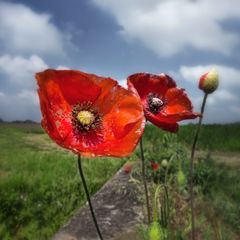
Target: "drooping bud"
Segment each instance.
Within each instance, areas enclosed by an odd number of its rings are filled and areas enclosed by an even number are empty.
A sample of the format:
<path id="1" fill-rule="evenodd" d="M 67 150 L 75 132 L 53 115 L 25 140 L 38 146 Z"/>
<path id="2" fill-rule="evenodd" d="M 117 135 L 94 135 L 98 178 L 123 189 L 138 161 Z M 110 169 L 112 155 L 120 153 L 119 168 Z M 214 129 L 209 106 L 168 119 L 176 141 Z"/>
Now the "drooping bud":
<path id="1" fill-rule="evenodd" d="M 158 222 L 154 222 L 150 225 L 149 232 L 149 240 L 159 240 L 163 239 L 163 235 L 162 232 L 161 227 Z"/>
<path id="2" fill-rule="evenodd" d="M 177 182 L 179 186 L 184 186 L 186 182 L 186 179 L 184 174 L 182 170 L 180 168 L 177 173 Z"/>
<path id="3" fill-rule="evenodd" d="M 204 74 L 200 77 L 199 84 L 199 88 L 205 92 L 205 93 L 209 94 L 213 92 L 217 89 L 219 82 L 219 77 L 217 71 L 214 69 L 213 69 L 208 72 Z"/>

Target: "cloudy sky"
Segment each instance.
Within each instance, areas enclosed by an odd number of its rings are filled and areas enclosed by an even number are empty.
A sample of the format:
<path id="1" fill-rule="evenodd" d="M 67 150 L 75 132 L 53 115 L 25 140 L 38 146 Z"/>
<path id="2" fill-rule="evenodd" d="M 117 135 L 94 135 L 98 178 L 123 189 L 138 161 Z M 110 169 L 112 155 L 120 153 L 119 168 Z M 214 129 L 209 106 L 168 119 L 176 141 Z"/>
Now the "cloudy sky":
<path id="1" fill-rule="evenodd" d="M 129 75 L 136 72 L 167 73 L 174 77 L 179 86 L 185 88 L 192 99 L 196 111 L 199 110 L 203 93 L 197 88 L 199 76 L 214 66 L 218 71 L 220 76 L 220 85 L 218 90 L 209 97 L 204 121 L 208 123 L 219 123 L 240 121 L 240 7 L 239 0 L 121 0 L 40 0 L 0 0 L 0 118 L 7 120 L 17 119 L 21 120 L 30 119 L 37 121 L 41 118 L 35 84 L 34 73 L 48 68 L 68 68 L 80 70 L 114 78 L 124 85 L 124 80 Z"/>

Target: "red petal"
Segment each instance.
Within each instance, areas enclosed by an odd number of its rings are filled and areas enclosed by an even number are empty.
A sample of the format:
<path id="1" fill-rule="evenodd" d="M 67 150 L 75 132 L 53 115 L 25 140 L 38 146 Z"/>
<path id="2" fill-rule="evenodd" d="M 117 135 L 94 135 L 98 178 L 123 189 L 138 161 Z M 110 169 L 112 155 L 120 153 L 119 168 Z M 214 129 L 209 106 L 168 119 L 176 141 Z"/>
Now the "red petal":
<path id="1" fill-rule="evenodd" d="M 64 98 L 71 105 L 77 104 L 79 102 L 89 101 L 94 102 L 97 98 L 101 92 L 101 87 L 98 86 L 97 83 L 100 79 L 96 75 L 84 73 L 79 71 L 69 70 L 54 70 L 50 69 L 43 72 L 36 74 L 39 86 L 41 87 L 48 82 L 53 82 L 58 85 L 61 92 Z"/>
<path id="2" fill-rule="evenodd" d="M 53 82 L 48 81 L 43 84 L 39 89 L 38 92 L 40 100 L 40 105 L 43 117 L 42 121 L 42 125 L 51 138 L 59 144 L 65 147 L 65 140 L 68 136 L 71 131 L 72 131 L 72 127 L 71 122 L 69 116 L 71 113 L 71 108 L 65 100 L 61 93 L 58 85 Z M 40 76 L 37 76 L 39 82 L 41 82 Z"/>
<path id="3" fill-rule="evenodd" d="M 206 77 L 208 74 L 208 72 L 204 74 L 200 77 L 199 84 L 199 89 L 203 90 L 204 89 L 204 85 L 206 78 Z"/>
<path id="4" fill-rule="evenodd" d="M 161 115 L 155 115 L 151 113 L 148 113 L 145 118 L 155 125 L 160 128 L 167 131 L 173 132 L 177 132 L 178 130 L 178 125 L 176 121 L 175 123 L 172 119 L 168 118 L 161 117 Z"/>
<path id="5" fill-rule="evenodd" d="M 151 74 L 147 73 L 137 73 L 128 77 L 127 81 L 129 89 L 134 92 L 138 94 L 142 100 L 146 98 L 146 96 L 150 93 L 156 93 L 160 95 L 161 96 L 163 96 L 169 87 L 170 88 L 175 87 L 176 85 L 175 81 L 170 77 L 169 76 L 164 74 L 156 75 Z"/>
<path id="6" fill-rule="evenodd" d="M 108 101 L 105 99 L 106 102 L 112 106 L 106 114 L 103 120 L 105 129 L 104 134 L 106 142 L 105 143 L 105 148 L 111 148 L 112 153 L 115 152 L 115 156 L 119 155 L 126 156 L 130 154 L 136 146 L 143 131 L 145 124 L 145 120 L 141 103 L 139 98 L 131 92 L 117 85 L 112 92 L 112 95 L 109 95 Z"/>
<path id="7" fill-rule="evenodd" d="M 117 87 L 116 92 L 115 90 L 116 95 L 114 95 L 114 99 L 109 99 L 109 101 L 111 101 L 115 102 L 109 113 L 107 113 L 106 117 L 111 119 L 113 130 L 115 137 L 120 138 L 124 137 L 130 130 L 134 127 L 135 123 L 143 118 L 143 109 L 141 105 L 140 98 L 139 100 L 131 93 L 127 90 L 118 86 Z"/>
<path id="8" fill-rule="evenodd" d="M 193 119 L 199 116 L 198 112 L 197 114 L 192 112 L 193 107 L 191 102 L 188 97 L 184 89 L 174 88 L 170 88 L 167 92 L 165 96 L 167 103 L 163 110 L 161 112 L 162 115 L 170 118 L 175 121 L 178 121 L 186 119 Z"/>

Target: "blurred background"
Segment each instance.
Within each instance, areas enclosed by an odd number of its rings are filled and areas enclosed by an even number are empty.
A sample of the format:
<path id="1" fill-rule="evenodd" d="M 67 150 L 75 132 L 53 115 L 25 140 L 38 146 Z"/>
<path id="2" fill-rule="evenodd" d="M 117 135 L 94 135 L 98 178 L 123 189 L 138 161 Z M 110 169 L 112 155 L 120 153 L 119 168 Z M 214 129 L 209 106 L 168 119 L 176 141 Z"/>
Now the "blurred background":
<path id="1" fill-rule="evenodd" d="M 196 111 L 199 111 L 202 93 L 197 87 L 199 77 L 206 71 L 213 67 L 217 69 L 220 75 L 220 88 L 210 96 L 206 112 L 205 123 L 219 123 L 236 122 L 240 120 L 240 5 L 238 0 L 138 0 L 71 0 L 67 1 L 63 0 L 54 1 L 44 0 L 39 1 L 29 0 L 0 0 L 0 118 L 5 121 L 26 120 L 40 121 L 40 114 L 34 74 L 47 68 L 68 69 L 76 69 L 114 78 L 124 85 L 127 76 L 136 72 L 167 73 L 173 77 L 179 86 L 186 89 L 192 100 Z"/>
<path id="2" fill-rule="evenodd" d="M 166 73 L 175 79 L 179 87 L 185 88 L 193 103 L 195 111 L 199 111 L 203 93 L 198 87 L 199 76 L 214 67 L 219 72 L 220 78 L 219 88 L 214 93 L 209 95 L 196 153 L 194 176 L 196 199 L 198 239 L 209 240 L 240 240 L 240 234 L 240 45 L 240 0 L 69 0 L 0 0 L 0 239 L 33 240 L 51 239 L 54 235 L 87 200 L 78 174 L 76 156 L 72 153 L 60 147 L 49 138 L 40 125 L 41 116 L 34 73 L 50 68 L 61 69 L 75 69 L 117 79 L 121 85 L 126 87 L 126 78 L 135 72 Z M 173 226 L 172 232 L 178 234 L 178 238 L 169 239 L 189 239 L 190 230 L 188 198 L 189 158 L 193 139 L 196 129 L 196 124 L 188 124 L 181 127 L 177 134 L 167 133 L 151 125 L 146 126 L 143 138 L 148 178 L 160 181 L 168 176 L 175 181 L 179 176 L 184 180 L 171 197 L 172 221 L 180 224 Z M 84 158 L 83 167 L 90 194 L 94 194 L 127 162 L 131 166 L 133 177 L 140 172 L 140 152 L 138 147 L 129 158 Z M 154 173 L 151 164 L 152 160 L 160 167 Z M 167 174 L 162 163 L 164 161 L 168 166 Z M 149 230 L 139 226 L 143 233 Z"/>

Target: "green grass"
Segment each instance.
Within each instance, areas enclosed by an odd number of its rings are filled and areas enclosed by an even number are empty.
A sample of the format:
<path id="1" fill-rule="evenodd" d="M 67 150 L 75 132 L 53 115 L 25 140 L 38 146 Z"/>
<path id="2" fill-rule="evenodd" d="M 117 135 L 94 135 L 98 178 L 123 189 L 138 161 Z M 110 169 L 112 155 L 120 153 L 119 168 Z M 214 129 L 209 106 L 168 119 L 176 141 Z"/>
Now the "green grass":
<path id="1" fill-rule="evenodd" d="M 240 123 L 235 123 L 231 124 L 219 124 L 203 125 L 200 134 L 198 144 L 198 148 L 207 150 L 216 151 L 240 151 Z M 192 140 L 195 133 L 196 127 L 196 125 L 190 124 L 188 125 L 182 126 L 178 134 L 179 136 L 179 140 L 188 144 L 188 145 L 192 144 Z"/>
<path id="2" fill-rule="evenodd" d="M 35 124 L 0 124 L 0 239 L 6 240 L 11 239 L 49 239 L 86 200 L 78 172 L 76 156 L 59 147 L 48 138 L 39 125 Z M 222 213 L 220 222 L 224 224 L 224 229 L 229 228 L 232 232 L 237 231 L 240 224 L 238 218 L 239 214 L 240 196 L 239 168 L 222 165 L 208 165 L 204 163 L 196 169 L 196 174 L 199 174 L 199 185 L 206 199 L 202 204 L 211 203 L 211 207 Z M 144 145 L 146 161 L 153 160 L 160 163 L 163 159 L 169 160 L 173 154 L 177 153 L 183 161 L 188 162 L 187 150 L 191 145 L 192 139 L 197 125 L 182 125 L 178 134 L 169 134 L 148 124 L 144 134 Z M 199 150 L 208 150 L 231 153 L 240 151 L 240 123 L 221 125 L 204 125 L 201 130 L 200 138 L 197 146 Z M 101 158 L 83 160 L 83 166 L 89 188 L 91 194 L 95 193 L 123 164 L 127 159 Z M 137 150 L 130 159 L 136 160 L 139 156 Z M 179 164 L 177 159 L 173 172 L 177 170 Z M 183 169 L 187 177 L 188 166 Z M 206 231 L 206 236 L 213 234 Z M 148 161 L 148 172 L 151 166 Z M 206 218 L 205 214 L 202 218 Z"/>
<path id="3" fill-rule="evenodd" d="M 216 239 L 221 240 L 232 240 L 239 239 L 240 233 L 240 177 L 240 123 L 235 124 L 217 125 L 204 125 L 201 130 L 201 134 L 197 146 L 197 152 L 195 160 L 194 178 L 196 195 L 195 200 L 197 216 L 196 223 L 201 239 L 208 240 Z M 149 160 L 153 160 L 159 163 L 164 159 L 171 161 L 169 173 L 169 179 L 173 179 L 172 186 L 176 191 L 177 174 L 180 164 L 187 181 L 189 178 L 189 160 L 191 143 L 196 129 L 196 125 L 182 125 L 178 134 L 173 134 L 167 133 L 155 128 L 154 126 L 148 125 L 144 135 L 144 144 L 148 177 L 153 179 L 155 183 L 163 182 L 165 178 L 165 169 L 160 167 L 159 171 L 153 174 Z M 190 215 L 189 208 L 177 216 L 173 214 L 173 218 L 179 221 L 190 219 Z M 180 193 L 183 198 L 181 207 L 184 206 L 184 199 L 189 199 L 188 186 L 187 184 L 180 189 Z M 174 240 L 186 239 L 186 237 L 171 237 L 166 239 Z M 180 234 L 185 228 L 189 228 L 187 222 L 184 227 L 180 227 L 179 232 Z M 222 238 L 216 238 L 217 231 Z M 174 201 L 176 196 L 172 196 L 171 200 Z M 141 228 L 145 234 L 149 232 Z M 170 231 L 177 232 L 174 228 Z M 148 236 L 142 238 L 148 240 Z M 209 155 L 208 152 L 214 152 Z M 177 199 L 177 203 L 181 202 Z"/>
<path id="4" fill-rule="evenodd" d="M 77 163 L 76 156 L 60 148 L 52 142 L 42 130 L 39 125 L 14 125 L 0 124 L 0 196 L 0 239 L 48 239 L 65 223 L 78 207 L 82 205 L 85 201 L 85 197 L 84 193 L 77 169 Z M 123 165 L 124 159 L 103 158 L 95 159 L 83 159 L 83 166 L 91 195 L 95 192 Z"/>
<path id="5" fill-rule="evenodd" d="M 221 239 L 228 240 L 239 239 L 240 233 L 240 181 L 239 177 L 240 171 L 240 167 L 231 167 L 227 163 L 218 164 L 212 159 L 207 157 L 208 158 L 202 159 L 195 164 L 194 176 L 195 180 L 196 189 L 198 189 L 198 195 L 196 198 L 198 213 L 197 222 L 201 229 L 206 230 L 205 225 L 201 225 L 200 220 L 201 218 L 205 218 L 205 222 L 207 221 L 211 227 L 209 232 L 204 239 L 213 239 L 215 230 L 217 231 L 222 235 Z"/>
<path id="6" fill-rule="evenodd" d="M 240 151 L 240 123 L 234 123 L 232 124 L 219 124 L 203 125 L 201 129 L 199 139 L 197 144 L 197 148 L 199 149 L 215 151 Z M 180 126 L 180 131 L 176 134 L 179 142 L 186 144 L 189 148 L 191 146 L 196 129 L 196 124 L 191 124 L 187 125 Z M 162 138 L 165 132 L 159 129 L 157 129 L 152 125 L 147 125 L 147 131 L 145 131 L 145 135 L 148 141 L 151 139 L 151 142 Z"/>
<path id="7" fill-rule="evenodd" d="M 216 166 L 214 163 L 212 167 L 215 173 L 214 176 L 215 176 L 212 182 L 211 186 L 209 186 L 209 194 L 207 194 L 208 199 L 212 202 L 216 210 L 216 212 L 220 213 L 218 217 L 222 219 L 228 226 L 232 228 L 232 230 L 236 231 L 240 233 L 240 188 L 240 168 L 232 168 L 226 165 L 227 164 L 223 164 Z"/>

